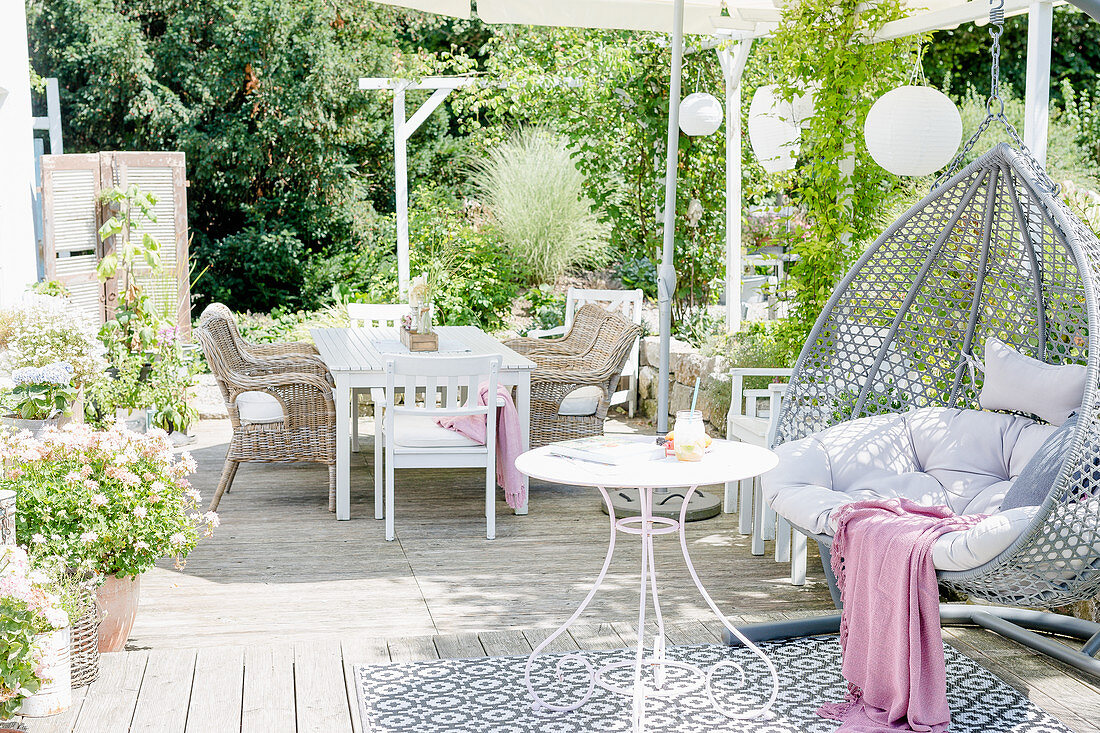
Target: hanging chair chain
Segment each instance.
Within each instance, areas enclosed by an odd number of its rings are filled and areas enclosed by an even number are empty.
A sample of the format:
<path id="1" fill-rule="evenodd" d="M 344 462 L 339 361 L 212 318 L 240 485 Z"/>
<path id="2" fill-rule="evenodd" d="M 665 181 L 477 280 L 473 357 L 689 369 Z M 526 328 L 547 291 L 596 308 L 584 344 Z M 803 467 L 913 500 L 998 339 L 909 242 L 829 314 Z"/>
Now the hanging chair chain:
<path id="1" fill-rule="evenodd" d="M 1040 182 L 1050 193 L 1057 195 L 1060 189 L 1051 179 L 1043 167 L 1033 156 L 1005 114 L 1005 103 L 1000 94 L 1000 41 L 1004 26 L 1004 0 L 990 0 L 989 31 L 992 40 L 991 49 L 991 91 L 986 103 L 986 115 L 974 134 L 968 139 L 947 169 L 940 175 L 932 186 L 932 190 L 937 189 L 957 172 L 977 141 L 994 121 L 1001 122 L 1008 134 L 1014 147 L 1023 154 L 1025 160 Z"/>

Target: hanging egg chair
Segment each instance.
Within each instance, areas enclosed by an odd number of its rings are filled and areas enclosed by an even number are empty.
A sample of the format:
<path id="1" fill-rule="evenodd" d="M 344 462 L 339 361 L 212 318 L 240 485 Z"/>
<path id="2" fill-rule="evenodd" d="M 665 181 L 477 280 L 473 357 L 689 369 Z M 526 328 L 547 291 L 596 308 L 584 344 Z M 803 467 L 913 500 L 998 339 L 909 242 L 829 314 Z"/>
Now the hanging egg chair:
<path id="1" fill-rule="evenodd" d="M 997 55 L 1000 24 L 993 18 L 994 82 L 987 118 L 931 192 L 879 236 L 841 281 L 820 315 L 796 363 L 778 421 L 776 445 L 789 443 L 852 420 L 930 408 L 977 410 L 984 376 L 975 366 L 989 340 L 995 339 L 1047 365 L 1083 365 L 1085 389 L 1073 432 L 1048 495 L 1018 537 L 994 557 L 971 569 L 938 572 L 941 583 L 975 600 L 1008 606 L 1049 609 L 1100 596 L 1100 315 L 1096 298 L 1100 281 L 1100 242 L 1060 198 L 1058 188 L 1016 135 L 997 95 Z M 943 620 L 978 623 L 1095 674 L 1100 674 L 1100 624 L 1012 607 L 944 605 Z M 833 621 L 761 625 L 749 637 L 757 640 L 831 631 Z M 1013 145 L 1001 143 L 959 171 L 960 162 L 986 128 L 995 121 L 1005 125 Z M 1023 628 L 1058 632 L 1088 640 L 1080 652 Z M 806 533 L 818 540 L 827 558 L 828 537 Z"/>

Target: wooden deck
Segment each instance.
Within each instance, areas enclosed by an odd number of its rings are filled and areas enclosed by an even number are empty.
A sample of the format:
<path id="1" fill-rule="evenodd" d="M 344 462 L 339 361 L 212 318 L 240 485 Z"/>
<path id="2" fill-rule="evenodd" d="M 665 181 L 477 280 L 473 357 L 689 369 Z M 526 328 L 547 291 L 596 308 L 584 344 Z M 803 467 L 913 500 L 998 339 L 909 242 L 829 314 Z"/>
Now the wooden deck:
<path id="1" fill-rule="evenodd" d="M 607 520 L 593 491 L 568 487 L 533 484 L 529 516 L 516 517 L 499 501 L 497 540 L 485 541 L 478 471 L 409 471 L 398 474 L 397 542 L 384 542 L 382 523 L 374 520 L 368 450 L 353 462 L 351 522 L 337 522 L 327 510 L 327 474 L 319 467 L 244 466 L 221 506 L 222 525 L 213 539 L 199 546 L 181 572 L 167 563 L 143 576 L 141 607 L 127 652 L 103 656 L 101 679 L 81 691 L 68 713 L 31 723 L 31 733 L 152 731 L 360 733 L 357 706 L 349 675 L 351 664 L 526 653 L 573 612 L 601 565 L 606 548 Z M 815 555 L 810 554 L 810 581 L 803 589 L 789 585 L 787 566 L 750 555 L 747 538 L 737 534 L 735 514 L 692 525 L 688 533 L 694 564 L 717 603 L 739 623 L 827 612 L 832 608 Z M 946 638 L 1077 731 L 1100 733 L 1100 684 L 980 629 L 946 629 Z M 637 616 L 638 547 L 624 537 L 602 592 L 568 637 L 560 638 L 553 650 L 619 648 L 635 633 L 628 620 Z M 661 598 L 672 644 L 718 642 L 720 628 L 693 587 L 673 537 L 658 543 Z M 229 433 L 227 422 L 203 422 L 193 451 L 201 466 L 194 483 L 207 497 L 213 493 Z"/>
<path id="2" fill-rule="evenodd" d="M 285 642 L 264 645 L 130 651 L 103 656 L 101 678 L 80 692 L 69 712 L 31 723 L 31 733 L 125 733 L 129 731 L 165 733 L 362 733 L 352 675 L 352 664 L 381 664 L 436 659 L 526 654 L 551 631 L 543 628 L 432 636 L 354 637 L 339 640 Z M 947 640 L 1079 733 L 1100 732 L 1100 688 L 1082 677 L 990 633 L 974 629 L 945 629 Z M 551 651 L 614 649 L 629 646 L 636 631 L 629 622 L 577 626 L 551 644 Z M 719 643 L 721 628 L 717 621 L 671 623 L 665 631 L 673 644 Z M 734 616 L 739 623 L 780 617 L 788 614 Z"/>

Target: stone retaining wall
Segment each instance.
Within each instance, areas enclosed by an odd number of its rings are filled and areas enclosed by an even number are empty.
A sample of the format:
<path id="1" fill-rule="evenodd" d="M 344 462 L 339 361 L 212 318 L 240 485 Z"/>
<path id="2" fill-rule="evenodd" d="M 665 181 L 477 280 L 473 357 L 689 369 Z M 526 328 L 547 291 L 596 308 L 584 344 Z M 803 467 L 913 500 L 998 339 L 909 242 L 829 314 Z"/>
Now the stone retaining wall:
<path id="1" fill-rule="evenodd" d="M 728 401 L 712 399 L 712 390 L 706 388 L 716 379 L 723 378 L 729 367 L 726 358 L 719 356 L 705 357 L 688 343 L 673 338 L 670 343 L 670 389 L 669 414 L 674 418 L 676 411 L 689 409 L 696 378 L 700 378 L 701 384 L 697 408 L 701 411 L 711 433 L 720 436 L 725 435 L 725 423 Z M 657 411 L 658 373 L 660 342 L 658 337 L 653 336 L 642 339 L 640 351 L 639 386 L 639 411 L 642 415 L 653 418 Z"/>

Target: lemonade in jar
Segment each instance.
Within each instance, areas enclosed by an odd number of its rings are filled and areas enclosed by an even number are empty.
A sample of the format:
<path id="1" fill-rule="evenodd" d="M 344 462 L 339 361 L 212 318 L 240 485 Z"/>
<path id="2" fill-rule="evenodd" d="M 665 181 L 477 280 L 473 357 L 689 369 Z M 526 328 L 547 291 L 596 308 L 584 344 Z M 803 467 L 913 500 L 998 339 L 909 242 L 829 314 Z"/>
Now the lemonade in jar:
<path id="1" fill-rule="evenodd" d="M 680 461 L 696 462 L 702 460 L 705 451 L 707 439 L 702 413 L 697 410 L 681 410 L 676 413 L 674 446 L 676 458 Z"/>

